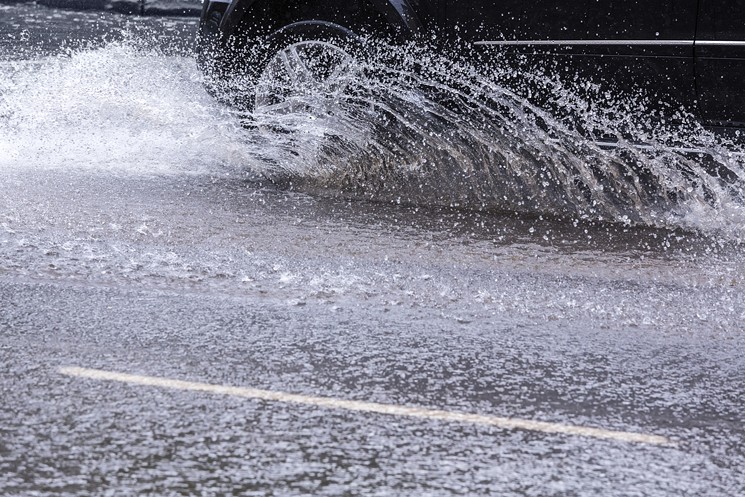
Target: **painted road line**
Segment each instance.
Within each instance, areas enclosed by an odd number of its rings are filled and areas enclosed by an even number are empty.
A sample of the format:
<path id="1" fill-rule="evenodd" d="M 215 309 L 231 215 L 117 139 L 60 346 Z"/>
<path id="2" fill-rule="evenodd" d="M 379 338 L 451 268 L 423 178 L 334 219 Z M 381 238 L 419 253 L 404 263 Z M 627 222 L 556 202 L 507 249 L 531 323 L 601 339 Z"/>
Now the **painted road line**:
<path id="1" fill-rule="evenodd" d="M 259 400 L 315 406 L 325 408 L 374 413 L 452 422 L 468 423 L 491 426 L 504 429 L 526 430 L 546 433 L 578 436 L 633 443 L 673 446 L 674 442 L 663 436 L 609 430 L 598 428 L 479 414 L 473 414 L 408 406 L 404 406 L 288 393 L 243 387 L 227 386 L 140 375 L 77 367 L 64 367 L 59 369 L 60 373 L 72 377 L 119 382 L 136 385 L 226 395 Z"/>

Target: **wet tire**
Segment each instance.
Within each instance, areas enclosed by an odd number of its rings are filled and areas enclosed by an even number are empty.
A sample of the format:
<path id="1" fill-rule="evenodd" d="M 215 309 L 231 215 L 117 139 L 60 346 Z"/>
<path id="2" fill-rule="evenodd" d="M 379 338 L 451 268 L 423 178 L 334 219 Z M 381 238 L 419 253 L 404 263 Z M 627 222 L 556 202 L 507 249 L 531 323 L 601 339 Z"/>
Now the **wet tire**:
<path id="1" fill-rule="evenodd" d="M 350 86 L 359 67 L 354 56 L 340 44 L 327 41 L 321 41 L 313 39 L 295 42 L 281 49 L 270 58 L 257 81 L 254 94 L 254 110 L 263 113 L 279 113 L 286 114 L 306 110 L 310 106 L 317 105 L 322 102 L 332 102 L 344 97 Z"/>
<path id="2" fill-rule="evenodd" d="M 218 46 L 219 42 L 216 38 L 219 24 L 208 18 L 202 25 L 200 32 L 203 50 L 198 58 L 199 64 L 205 75 L 205 82 L 209 92 L 220 100 L 242 112 L 253 113 L 257 102 L 257 90 L 265 92 L 258 95 L 260 104 L 265 107 L 268 102 L 266 97 L 267 81 L 277 64 L 278 58 L 287 53 L 310 57 L 310 71 L 321 77 L 314 81 L 308 81 L 305 90 L 322 89 L 320 84 L 330 75 L 323 75 L 323 66 L 334 61 L 334 54 L 343 55 L 350 61 L 364 56 L 363 46 L 359 37 L 349 29 L 333 23 L 318 21 L 307 21 L 290 24 L 263 38 L 241 40 L 240 49 L 228 49 Z M 317 60 L 312 60 L 312 52 L 317 52 Z M 289 62 L 299 62 L 296 57 Z"/>

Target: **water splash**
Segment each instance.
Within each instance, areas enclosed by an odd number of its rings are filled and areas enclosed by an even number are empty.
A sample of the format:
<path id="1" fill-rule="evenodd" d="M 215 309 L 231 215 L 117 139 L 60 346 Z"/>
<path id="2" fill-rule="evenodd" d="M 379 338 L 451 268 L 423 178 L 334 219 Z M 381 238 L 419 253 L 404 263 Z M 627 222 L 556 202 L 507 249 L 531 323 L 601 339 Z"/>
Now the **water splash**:
<path id="1" fill-rule="evenodd" d="M 583 95 L 542 74 L 519 74 L 555 97 L 551 114 L 534 105 L 508 85 L 516 72 L 507 65 L 492 65 L 488 71 L 415 46 L 395 47 L 380 45 L 348 75 L 343 90 L 332 95 L 306 96 L 296 112 L 241 114 L 219 104 L 202 89 L 202 77 L 190 56 L 162 54 L 130 39 L 94 49 L 70 49 L 64 54 L 31 61 L 4 62 L 0 76 L 0 171 L 35 168 L 78 169 L 120 174 L 210 174 L 228 171 L 261 176 L 277 183 L 315 192 L 421 205 L 443 205 L 475 210 L 505 211 L 722 233 L 732 240 L 741 238 L 745 173 L 742 147 L 710 134 L 683 114 L 675 126 L 649 116 L 642 101 L 611 101 L 588 86 Z M 615 140 L 613 148 L 601 147 L 587 136 L 605 136 Z M 685 152 L 689 148 L 704 151 L 704 155 Z"/>
<path id="2" fill-rule="evenodd" d="M 290 181 L 303 187 L 416 204 L 440 204 L 470 209 L 507 211 L 677 228 L 726 231 L 734 235 L 742 225 L 745 178 L 745 149 L 710 133 L 682 112 L 673 126 L 649 111 L 643 99 L 613 101 L 588 84 L 585 96 L 542 74 L 520 74 L 521 80 L 555 96 L 552 113 L 530 104 L 526 98 L 507 88 L 506 81 L 515 75 L 508 65 L 494 64 L 488 72 L 414 46 L 402 49 L 382 46 L 352 74 L 345 93 L 328 96 L 314 106 L 305 105 L 307 112 L 288 115 L 254 114 L 246 121 L 255 138 L 280 138 L 274 152 L 283 152 L 263 161 L 264 173 L 278 181 Z M 588 137 L 603 136 L 606 143 L 601 145 Z"/>
<path id="3" fill-rule="evenodd" d="M 230 163 L 242 157 L 241 144 L 243 132 L 228 110 L 216 105 L 201 87 L 201 77 L 192 59 L 144 49 L 136 44 L 127 41 L 112 43 L 101 49 L 70 49 L 62 55 L 44 57 L 36 60 L 0 62 L 0 171 L 25 170 L 74 170 L 102 171 L 108 174 L 200 174 L 218 170 L 221 164 Z"/>

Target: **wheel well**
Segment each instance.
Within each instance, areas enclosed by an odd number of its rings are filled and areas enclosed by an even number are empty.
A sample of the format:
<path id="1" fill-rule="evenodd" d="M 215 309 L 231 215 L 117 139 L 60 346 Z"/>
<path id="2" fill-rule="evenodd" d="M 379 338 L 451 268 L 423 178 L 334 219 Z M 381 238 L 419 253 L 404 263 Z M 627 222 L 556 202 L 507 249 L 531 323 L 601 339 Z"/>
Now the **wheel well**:
<path id="1" fill-rule="evenodd" d="M 374 7 L 373 0 L 255 0 L 239 19 L 231 16 L 231 29 L 222 32 L 222 38 L 219 42 L 219 47 L 197 58 L 208 77 L 207 85 L 211 92 L 230 105 L 249 111 L 253 105 L 251 95 L 245 91 L 258 78 L 273 46 L 286 35 L 301 36 L 298 31 L 315 32 L 325 36 L 330 32 L 340 36 L 351 35 L 355 37 L 369 35 L 389 41 L 395 41 L 401 38 L 399 28 L 389 21 L 383 12 Z M 282 32 L 283 28 L 290 28 L 289 32 Z M 224 30 L 224 22 L 219 29 Z"/>
<path id="2" fill-rule="evenodd" d="M 311 20 L 328 22 L 340 25 L 361 35 L 368 34 L 391 41 L 396 39 L 399 35 L 396 27 L 392 25 L 381 12 L 374 7 L 370 0 L 311 0 L 258 0 L 253 4 L 240 21 L 234 34 L 235 42 L 245 41 L 266 36 L 290 24 Z"/>

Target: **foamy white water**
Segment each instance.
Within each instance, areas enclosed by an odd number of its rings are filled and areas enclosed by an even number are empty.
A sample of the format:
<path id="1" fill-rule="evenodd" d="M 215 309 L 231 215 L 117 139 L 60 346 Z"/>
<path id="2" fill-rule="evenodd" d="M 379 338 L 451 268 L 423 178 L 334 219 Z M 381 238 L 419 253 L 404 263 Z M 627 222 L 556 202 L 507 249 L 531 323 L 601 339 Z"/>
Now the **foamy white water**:
<path id="1" fill-rule="evenodd" d="M 84 170 L 115 174 L 201 174 L 218 170 L 223 166 L 247 161 L 242 147 L 244 131 L 228 111 L 217 104 L 203 89 L 193 60 L 185 57 L 166 56 L 117 43 L 102 49 L 72 52 L 67 56 L 46 57 L 35 61 L 6 62 L 0 72 L 0 170 Z"/>

